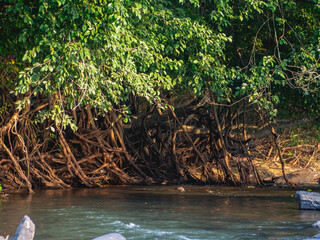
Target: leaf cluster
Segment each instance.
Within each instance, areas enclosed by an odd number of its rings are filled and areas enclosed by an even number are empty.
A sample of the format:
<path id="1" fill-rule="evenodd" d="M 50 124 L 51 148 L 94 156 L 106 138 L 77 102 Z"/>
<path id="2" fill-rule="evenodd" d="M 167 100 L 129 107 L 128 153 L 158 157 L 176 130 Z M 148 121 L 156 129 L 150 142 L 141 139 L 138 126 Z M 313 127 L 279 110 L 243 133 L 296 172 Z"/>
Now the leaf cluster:
<path id="1" fill-rule="evenodd" d="M 243 98 L 275 115 L 280 102 L 295 102 L 290 91 L 299 96 L 301 105 L 312 104 L 313 113 L 318 115 L 319 64 L 320 50 L 319 1 L 269 0 L 252 1 L 210 0 L 201 1 L 193 0 L 168 1 L 160 0 L 97 0 L 91 1 L 41 0 L 37 1 L 8 0 L 1 6 L 0 23 L 0 31 L 5 38 L 0 47 L 1 54 L 8 55 L 9 49 L 25 67 L 20 73 L 15 85 L 14 94 L 22 96 L 17 104 L 20 110 L 33 102 L 32 98 L 39 97 L 48 101 L 50 108 L 38 114 L 42 122 L 48 117 L 63 126 L 72 125 L 72 119 L 65 110 L 74 110 L 80 106 L 90 106 L 104 113 L 114 109 L 125 115 L 129 113 L 128 102 L 131 95 L 146 99 L 148 102 L 161 104 L 161 93 L 167 90 L 181 95 L 202 96 L 208 91 L 213 93 L 218 102 L 229 104 Z"/>

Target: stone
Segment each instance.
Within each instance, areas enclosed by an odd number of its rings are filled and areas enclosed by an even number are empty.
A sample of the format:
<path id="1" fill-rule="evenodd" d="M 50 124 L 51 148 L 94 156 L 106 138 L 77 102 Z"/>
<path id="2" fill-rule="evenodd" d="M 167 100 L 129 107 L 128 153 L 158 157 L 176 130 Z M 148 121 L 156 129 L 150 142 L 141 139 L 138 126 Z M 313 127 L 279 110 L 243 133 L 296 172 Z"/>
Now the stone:
<path id="1" fill-rule="evenodd" d="M 35 225 L 29 217 L 30 216 L 25 215 L 22 219 L 13 238 L 5 238 L 2 236 L 0 236 L 0 240 L 7 240 L 5 239 L 12 240 L 33 240 L 35 232 Z"/>
<path id="2" fill-rule="evenodd" d="M 314 236 L 311 238 L 307 238 L 302 240 L 311 240 L 320 239 L 320 234 L 318 234 Z"/>
<path id="3" fill-rule="evenodd" d="M 99 237 L 92 239 L 93 240 L 126 240 L 122 235 L 115 233 L 111 233 L 109 234 L 103 235 Z"/>
<path id="4" fill-rule="evenodd" d="M 299 208 L 302 210 L 320 210 L 320 193 L 314 192 L 301 191 L 297 191 L 295 195 L 295 198 L 298 200 L 299 204 Z"/>
<path id="5" fill-rule="evenodd" d="M 287 175 L 288 180 L 292 183 L 299 185 L 308 185 L 313 184 L 315 183 L 315 179 L 318 177 L 318 173 L 315 173 L 309 169 L 301 169 L 303 170 L 298 170 L 288 174 Z M 276 185 L 285 185 L 286 183 L 283 176 L 278 177 L 273 179 L 274 180 Z"/>
<path id="6" fill-rule="evenodd" d="M 316 228 L 320 228 L 320 220 L 316 222 L 312 225 L 312 226 Z"/>
<path id="7" fill-rule="evenodd" d="M 259 174 L 260 178 L 265 184 L 270 185 L 274 184 L 274 181 L 272 179 L 274 176 L 274 174 L 268 169 L 264 167 L 258 166 L 257 165 L 256 169 Z M 256 178 L 254 173 L 250 173 L 247 180 L 248 182 L 248 184 L 257 185 L 258 185 L 258 182 Z"/>
<path id="8" fill-rule="evenodd" d="M 320 239 L 320 234 L 316 234 L 318 235 L 313 236 L 313 238 L 318 239 Z"/>
<path id="9" fill-rule="evenodd" d="M 22 219 L 15 234 L 13 238 L 9 238 L 9 240 L 33 240 L 35 232 L 35 225 L 29 217 L 30 216 L 25 215 Z"/>

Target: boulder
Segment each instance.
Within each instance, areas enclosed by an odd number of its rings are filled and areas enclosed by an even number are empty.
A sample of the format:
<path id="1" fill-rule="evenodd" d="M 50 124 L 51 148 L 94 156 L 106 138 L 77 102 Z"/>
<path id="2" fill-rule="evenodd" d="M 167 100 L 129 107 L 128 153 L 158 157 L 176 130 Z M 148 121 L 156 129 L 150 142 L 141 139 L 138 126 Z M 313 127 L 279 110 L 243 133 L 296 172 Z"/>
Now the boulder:
<path id="1" fill-rule="evenodd" d="M 303 169 L 301 170 L 295 171 L 291 173 L 287 174 L 287 177 L 290 182 L 295 184 L 298 185 L 307 185 L 314 184 L 317 177 L 318 177 L 318 173 L 315 173 L 309 169 Z M 283 176 L 278 177 L 273 179 L 274 180 L 276 185 L 285 185 L 286 183 Z"/>
<path id="2" fill-rule="evenodd" d="M 103 235 L 99 237 L 92 239 L 93 240 L 126 240 L 122 235 L 115 233 L 111 233 L 109 234 Z"/>
<path id="3" fill-rule="evenodd" d="M 26 215 L 22 218 L 22 219 L 15 234 L 13 238 L 9 238 L 9 240 L 33 240 L 35 232 L 35 225 L 30 218 Z"/>
<path id="4" fill-rule="evenodd" d="M 320 239 L 320 234 L 318 234 L 314 236 L 310 239 L 314 239 L 312 240 L 316 239 Z"/>
<path id="5" fill-rule="evenodd" d="M 13 238 L 9 238 L 8 240 L 33 240 L 35 232 L 35 225 L 30 218 L 26 215 L 22 218 L 22 219 L 15 234 Z M 111 233 L 92 239 L 93 240 L 126 240 L 122 235 L 115 233 Z M 4 237 L 0 235 L 0 240 L 5 240 L 8 239 Z"/>
<path id="6" fill-rule="evenodd" d="M 302 240 L 311 240 L 320 239 L 320 234 L 318 234 L 314 236 L 311 238 L 307 238 Z"/>
<path id="7" fill-rule="evenodd" d="M 261 180 L 267 185 L 273 185 L 274 183 L 275 182 L 271 179 L 274 177 L 274 174 L 267 168 L 259 166 L 257 166 L 256 169 L 259 174 Z M 248 182 L 248 184 L 257 185 L 258 183 L 254 173 L 250 173 L 247 180 Z"/>
<path id="8" fill-rule="evenodd" d="M 320 220 L 316 222 L 312 225 L 312 226 L 316 228 L 320 228 Z"/>
<path id="9" fill-rule="evenodd" d="M 22 219 L 13 238 L 8 238 L 8 240 L 33 240 L 35 232 L 35 225 L 30 218 L 26 215 L 22 218 Z M 6 240 L 7 238 L 0 236 L 0 240 Z"/>
<path id="10" fill-rule="evenodd" d="M 320 193 L 314 192 L 301 191 L 297 191 L 295 195 L 295 198 L 298 200 L 299 204 L 299 208 L 302 210 L 320 210 Z"/>

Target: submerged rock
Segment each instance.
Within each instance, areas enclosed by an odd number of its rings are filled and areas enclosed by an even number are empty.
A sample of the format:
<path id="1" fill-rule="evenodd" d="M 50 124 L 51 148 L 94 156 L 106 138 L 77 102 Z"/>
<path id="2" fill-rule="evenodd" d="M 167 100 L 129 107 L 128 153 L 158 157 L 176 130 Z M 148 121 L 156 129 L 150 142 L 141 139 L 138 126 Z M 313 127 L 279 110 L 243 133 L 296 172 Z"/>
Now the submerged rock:
<path id="1" fill-rule="evenodd" d="M 320 193 L 303 191 L 297 191 L 295 195 L 295 198 L 298 200 L 299 204 L 299 208 L 302 210 L 320 210 Z"/>
<path id="2" fill-rule="evenodd" d="M 115 233 L 111 233 L 109 234 L 108 234 L 92 239 L 93 240 L 126 240 L 122 235 Z"/>

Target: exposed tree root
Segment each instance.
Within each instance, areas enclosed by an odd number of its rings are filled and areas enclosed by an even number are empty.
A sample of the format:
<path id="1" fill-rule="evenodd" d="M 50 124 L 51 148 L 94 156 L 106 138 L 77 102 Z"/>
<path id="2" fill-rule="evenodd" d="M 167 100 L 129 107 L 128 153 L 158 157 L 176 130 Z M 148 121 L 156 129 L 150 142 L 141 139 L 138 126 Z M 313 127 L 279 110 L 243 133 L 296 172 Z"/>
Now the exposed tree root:
<path id="1" fill-rule="evenodd" d="M 222 107 L 216 106 L 212 98 L 211 104 L 203 100 L 178 107 L 174 110 L 170 107 L 163 111 L 152 109 L 148 112 L 142 113 L 129 124 L 125 124 L 113 113 L 107 114 L 103 117 L 98 115 L 90 108 L 77 110 L 70 113 L 77 122 L 78 130 L 74 132 L 67 128 L 63 131 L 58 125 L 55 132 L 51 131 L 52 122 L 46 121 L 38 125 L 30 124 L 36 109 L 49 107 L 46 103 L 40 105 L 35 109 L 20 115 L 16 113 L 6 116 L 7 122 L 2 122 L 0 130 L 0 183 L 7 188 L 27 188 L 30 193 L 36 187 L 59 188 L 68 188 L 76 186 L 97 187 L 109 184 L 202 183 L 226 183 L 234 185 L 247 184 L 251 181 L 249 175 L 253 175 L 257 183 L 262 185 L 263 183 L 251 153 L 255 151 L 254 140 L 249 137 L 265 128 L 258 114 L 242 118 L 238 117 L 249 111 L 246 107 L 241 108 Z M 248 132 L 246 126 L 250 125 L 256 132 Z M 281 147 L 275 141 L 278 152 Z M 284 160 L 280 158 L 284 171 Z M 269 158 L 270 152 L 264 155 Z M 269 140 L 271 147 L 273 139 Z M 286 173 L 282 171 L 286 180 Z"/>

